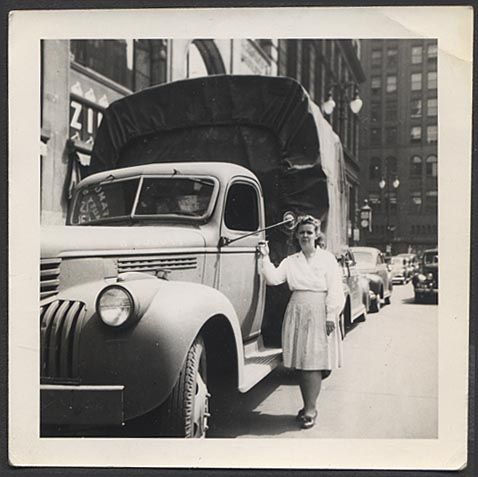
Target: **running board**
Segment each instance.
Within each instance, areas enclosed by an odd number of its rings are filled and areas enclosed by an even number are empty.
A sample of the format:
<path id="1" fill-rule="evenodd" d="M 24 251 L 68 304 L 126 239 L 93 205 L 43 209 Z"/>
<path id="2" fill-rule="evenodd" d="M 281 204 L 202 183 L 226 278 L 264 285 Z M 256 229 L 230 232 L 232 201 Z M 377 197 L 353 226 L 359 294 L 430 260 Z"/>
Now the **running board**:
<path id="1" fill-rule="evenodd" d="M 243 380 L 239 387 L 240 392 L 245 393 L 265 377 L 280 364 L 282 356 L 282 348 L 268 348 L 264 346 L 261 336 L 258 339 L 244 345 L 244 357 Z"/>

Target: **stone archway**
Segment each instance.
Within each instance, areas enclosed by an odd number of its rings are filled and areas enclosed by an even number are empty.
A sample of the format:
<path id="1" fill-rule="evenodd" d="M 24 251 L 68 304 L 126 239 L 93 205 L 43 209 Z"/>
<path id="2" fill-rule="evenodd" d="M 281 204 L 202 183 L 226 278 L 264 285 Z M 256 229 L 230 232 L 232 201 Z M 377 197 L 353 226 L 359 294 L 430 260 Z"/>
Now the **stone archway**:
<path id="1" fill-rule="evenodd" d="M 226 74 L 226 69 L 220 52 L 217 46 L 213 40 L 201 39 L 196 39 L 191 42 L 190 47 L 192 46 L 197 49 L 204 64 L 205 69 L 208 75 L 222 74 Z"/>

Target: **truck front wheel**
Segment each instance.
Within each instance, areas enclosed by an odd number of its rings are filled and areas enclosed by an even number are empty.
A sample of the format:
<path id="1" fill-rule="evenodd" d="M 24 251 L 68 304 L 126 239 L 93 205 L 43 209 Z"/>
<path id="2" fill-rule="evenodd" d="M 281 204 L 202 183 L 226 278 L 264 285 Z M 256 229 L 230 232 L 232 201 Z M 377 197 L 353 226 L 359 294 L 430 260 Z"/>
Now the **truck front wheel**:
<path id="1" fill-rule="evenodd" d="M 209 408 L 209 401 L 210 395 L 207 388 L 207 372 L 206 351 L 203 339 L 199 335 L 189 350 L 184 364 L 177 381 L 169 397 L 161 406 L 160 419 L 161 435 L 172 437 L 200 438 L 205 437 L 208 428 Z"/>

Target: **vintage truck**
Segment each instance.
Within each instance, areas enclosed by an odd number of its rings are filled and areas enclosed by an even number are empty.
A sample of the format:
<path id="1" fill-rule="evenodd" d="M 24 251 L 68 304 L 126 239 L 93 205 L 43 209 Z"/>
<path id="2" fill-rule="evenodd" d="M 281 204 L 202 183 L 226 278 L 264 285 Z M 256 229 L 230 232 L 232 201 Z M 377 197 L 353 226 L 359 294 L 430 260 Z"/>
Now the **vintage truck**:
<path id="1" fill-rule="evenodd" d="M 217 382 L 227 382 L 243 393 L 249 390 L 279 364 L 281 355 L 279 337 L 281 320 L 289 294 L 285 286 L 267 289 L 258 269 L 257 243 L 267 238 L 275 263 L 291 252 L 291 228 L 295 215 L 309 213 L 322 219 L 329 250 L 339 252 L 345 240 L 343 165 L 340 142 L 302 86 L 290 78 L 222 75 L 176 82 L 150 88 L 115 102 L 106 110 L 95 141 L 88 174 L 77 186 L 65 226 L 43 228 L 41 238 L 40 297 L 41 435 L 87 435 L 90 428 L 115 428 L 139 421 L 158 436 L 205 437 L 210 416 L 211 390 Z"/>

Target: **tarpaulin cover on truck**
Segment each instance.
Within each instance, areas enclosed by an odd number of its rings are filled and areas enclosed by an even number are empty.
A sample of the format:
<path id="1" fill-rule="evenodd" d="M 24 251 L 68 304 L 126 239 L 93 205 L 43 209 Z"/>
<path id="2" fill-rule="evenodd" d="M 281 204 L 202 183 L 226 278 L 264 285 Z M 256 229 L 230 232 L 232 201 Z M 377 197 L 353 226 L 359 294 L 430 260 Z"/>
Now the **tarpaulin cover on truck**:
<path id="1" fill-rule="evenodd" d="M 153 87 L 116 101 L 105 112 L 95 141 L 89 173 L 141 164 L 162 162 L 205 161 L 231 162 L 247 167 L 257 175 L 262 184 L 266 205 L 266 219 L 268 224 L 279 221 L 286 209 L 299 213 L 309 213 L 322 219 L 326 218 L 330 206 L 326 175 L 324 171 L 318 120 L 322 119 L 320 110 L 316 109 L 302 86 L 291 78 L 277 77 L 220 75 L 179 81 Z"/>

